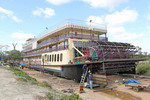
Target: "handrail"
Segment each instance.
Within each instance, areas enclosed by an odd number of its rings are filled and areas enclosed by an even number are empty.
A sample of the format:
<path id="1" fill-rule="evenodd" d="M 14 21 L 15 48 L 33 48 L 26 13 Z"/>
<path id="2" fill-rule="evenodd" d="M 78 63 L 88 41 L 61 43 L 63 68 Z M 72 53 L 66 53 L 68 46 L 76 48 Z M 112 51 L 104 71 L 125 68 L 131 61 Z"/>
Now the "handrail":
<path id="1" fill-rule="evenodd" d="M 77 39 L 83 39 L 92 40 L 90 39 L 97 40 L 103 40 L 101 41 L 106 40 L 104 39 L 108 37 L 102 37 L 98 38 L 98 36 L 91 37 L 90 35 L 85 35 L 81 34 L 83 35 L 79 34 L 76 35 L 72 33 L 68 33 L 70 34 L 66 36 L 66 34 L 58 36 L 63 38 L 54 37 L 56 38 L 54 38 L 48 39 L 46 43 L 46 41 L 40 42 L 42 43 L 37 44 L 37 48 L 38 48 L 51 44 L 62 41 L 66 39 L 72 38 Z M 57 40 L 57 41 L 56 42 L 56 40 Z"/>
<path id="2" fill-rule="evenodd" d="M 37 37 L 37 41 L 38 40 L 46 36 L 51 34 L 56 31 L 60 29 L 66 28 L 67 26 L 67 28 L 70 27 L 74 26 L 75 27 L 79 26 L 82 27 L 90 29 L 88 28 L 91 27 L 90 28 L 94 29 L 98 29 L 107 30 L 107 29 L 106 25 L 93 22 L 90 22 L 90 27 L 89 24 L 89 22 L 88 21 L 73 19 L 67 19 L 65 20 L 64 20 L 50 27 L 46 28 L 46 30 L 38 35 Z"/>
<path id="3" fill-rule="evenodd" d="M 58 48 L 51 48 L 47 50 L 35 52 L 31 52 L 27 54 L 23 54 L 20 56 L 24 57 L 35 56 L 42 55 L 42 53 L 46 53 L 54 51 L 63 50 L 64 50 L 68 49 L 68 45 L 63 46 L 65 45 L 61 46 L 56 47 Z"/>

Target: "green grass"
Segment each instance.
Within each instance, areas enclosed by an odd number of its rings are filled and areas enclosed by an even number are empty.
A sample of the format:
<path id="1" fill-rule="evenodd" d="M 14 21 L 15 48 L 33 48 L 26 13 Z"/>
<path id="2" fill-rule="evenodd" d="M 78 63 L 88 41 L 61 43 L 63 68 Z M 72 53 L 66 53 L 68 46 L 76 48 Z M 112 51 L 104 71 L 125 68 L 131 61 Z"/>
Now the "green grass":
<path id="1" fill-rule="evenodd" d="M 150 61 L 150 57 L 147 57 L 147 61 Z"/>
<path id="2" fill-rule="evenodd" d="M 150 76 L 150 69 L 144 74 Z"/>
<path id="3" fill-rule="evenodd" d="M 51 88 L 49 84 L 45 81 L 38 84 L 38 85 L 42 87 L 50 87 Z"/>
<path id="4" fill-rule="evenodd" d="M 48 92 L 47 97 L 49 100 L 54 100 L 54 98 L 50 92 Z"/>
<path id="5" fill-rule="evenodd" d="M 73 93 L 70 95 L 61 95 L 55 94 L 48 92 L 47 97 L 49 100 L 83 100 L 84 99 L 80 98 L 78 94 L 74 93 Z M 56 98 L 57 96 L 57 99 Z M 58 99 L 58 97 L 59 97 L 59 98 Z"/>
<path id="6" fill-rule="evenodd" d="M 10 70 L 14 72 L 14 73 L 17 77 L 17 79 L 23 81 L 28 82 L 32 84 L 35 84 L 42 87 L 50 87 L 51 88 L 49 84 L 45 81 L 40 83 L 38 83 L 36 79 L 31 77 L 26 73 L 16 68 L 12 67 L 8 68 L 8 70 Z"/>
<path id="7" fill-rule="evenodd" d="M 84 99 L 80 98 L 78 94 L 74 93 L 70 94 L 72 95 L 66 95 L 59 99 L 62 100 L 82 100 Z"/>
<path id="8" fill-rule="evenodd" d="M 23 81 L 28 82 L 32 84 L 38 84 L 38 83 L 36 79 L 31 77 L 26 73 L 16 68 L 12 67 L 11 67 L 7 70 L 9 70 L 13 71 L 16 76 L 17 76 L 17 79 Z"/>
<path id="9" fill-rule="evenodd" d="M 8 70 L 10 70 L 14 72 L 14 73 L 17 77 L 17 79 L 22 81 L 37 85 L 43 87 L 51 88 L 51 86 L 45 81 L 44 81 L 40 83 L 38 83 L 36 79 L 31 77 L 26 73 L 16 68 L 12 67 L 8 68 Z M 80 98 L 78 94 L 74 93 L 70 94 L 72 95 L 67 95 L 61 94 L 60 96 L 60 94 L 55 92 L 55 90 L 50 90 L 54 92 L 52 93 L 48 92 L 47 97 L 49 100 L 82 100 L 84 100 Z M 58 98 L 59 96 L 59 99 Z"/>
<path id="10" fill-rule="evenodd" d="M 150 75 L 150 62 L 148 61 L 144 61 L 140 62 L 137 64 L 136 71 L 137 74 Z"/>
<path id="11" fill-rule="evenodd" d="M 7 63 L 2 64 L 5 66 L 10 65 Z"/>

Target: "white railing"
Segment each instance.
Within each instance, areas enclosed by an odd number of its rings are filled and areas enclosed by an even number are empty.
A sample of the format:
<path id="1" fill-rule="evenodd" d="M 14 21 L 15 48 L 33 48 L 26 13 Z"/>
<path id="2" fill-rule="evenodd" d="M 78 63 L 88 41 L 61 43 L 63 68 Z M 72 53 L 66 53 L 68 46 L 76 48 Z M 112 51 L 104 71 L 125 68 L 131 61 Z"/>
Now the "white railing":
<path id="1" fill-rule="evenodd" d="M 48 28 L 46 26 L 46 30 L 38 35 L 37 38 L 37 40 L 41 39 L 47 36 L 56 32 L 60 30 L 68 27 L 77 28 L 81 28 L 89 30 L 93 30 L 97 31 L 95 30 L 100 31 L 104 31 L 102 30 L 106 31 L 107 29 L 106 25 L 92 22 L 89 23 L 88 21 L 79 20 L 73 19 L 67 19 L 65 20 L 60 22 Z"/>

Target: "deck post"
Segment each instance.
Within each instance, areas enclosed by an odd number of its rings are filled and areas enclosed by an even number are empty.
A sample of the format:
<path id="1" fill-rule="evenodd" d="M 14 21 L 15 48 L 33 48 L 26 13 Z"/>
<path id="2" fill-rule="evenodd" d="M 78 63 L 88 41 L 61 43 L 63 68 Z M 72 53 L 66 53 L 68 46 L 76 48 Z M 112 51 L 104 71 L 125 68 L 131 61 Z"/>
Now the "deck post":
<path id="1" fill-rule="evenodd" d="M 105 65 L 103 61 L 102 65 L 103 63 L 103 71 L 105 74 Z"/>
<path id="2" fill-rule="evenodd" d="M 105 43 L 107 40 L 107 38 L 106 40 L 107 36 L 105 32 Z"/>
<path id="3" fill-rule="evenodd" d="M 44 73 L 44 56 L 42 60 L 43 64 L 43 75 Z"/>

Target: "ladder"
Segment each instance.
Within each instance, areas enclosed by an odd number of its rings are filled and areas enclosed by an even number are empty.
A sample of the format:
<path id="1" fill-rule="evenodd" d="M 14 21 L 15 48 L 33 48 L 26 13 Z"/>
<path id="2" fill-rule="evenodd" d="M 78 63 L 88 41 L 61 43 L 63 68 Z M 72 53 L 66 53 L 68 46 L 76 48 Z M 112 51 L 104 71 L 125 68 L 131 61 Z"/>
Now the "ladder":
<path id="1" fill-rule="evenodd" d="M 80 85 L 84 85 L 85 80 L 88 72 L 88 67 L 86 67 L 86 71 L 84 72 L 83 73 L 81 77 L 80 84 Z"/>

